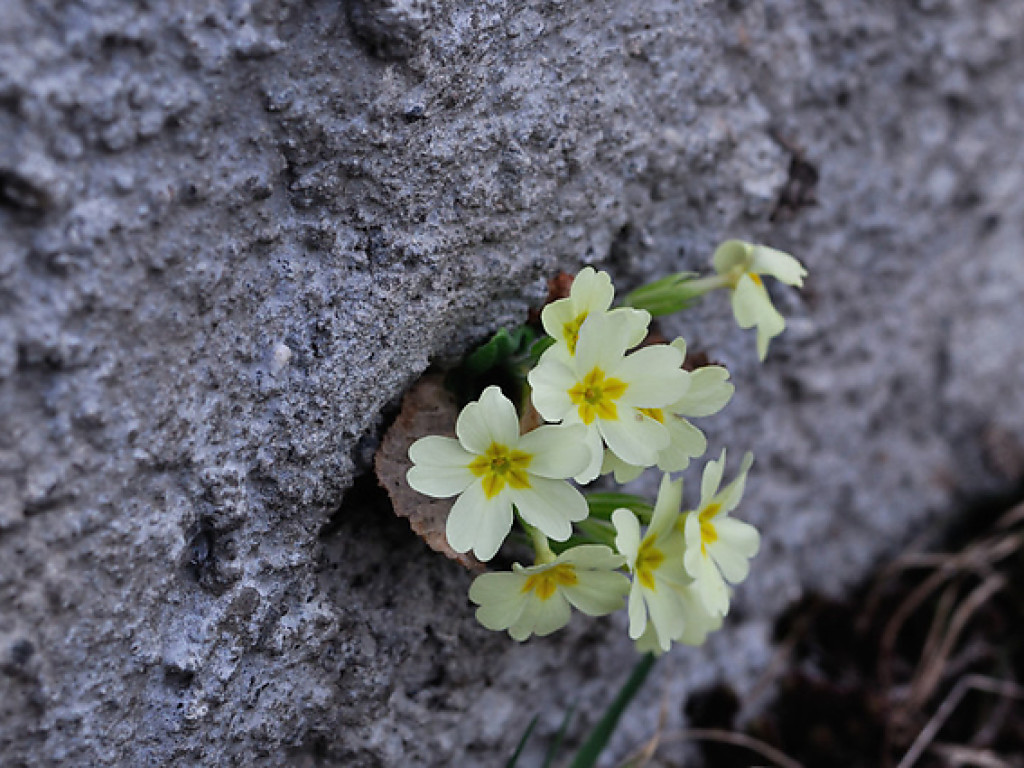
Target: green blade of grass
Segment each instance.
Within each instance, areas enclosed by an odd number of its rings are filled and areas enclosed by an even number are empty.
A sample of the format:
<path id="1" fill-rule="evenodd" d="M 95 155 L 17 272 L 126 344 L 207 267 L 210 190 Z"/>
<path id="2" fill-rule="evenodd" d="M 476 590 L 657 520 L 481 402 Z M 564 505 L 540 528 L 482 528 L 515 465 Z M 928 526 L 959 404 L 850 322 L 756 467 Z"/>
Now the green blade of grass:
<path id="1" fill-rule="evenodd" d="M 532 718 L 522 736 L 515 751 L 510 759 L 506 764 L 505 768 L 515 768 L 519 758 L 535 727 L 539 719 L 539 714 Z"/>
<path id="2" fill-rule="evenodd" d="M 635 666 L 628 679 L 591 733 L 571 764 L 570 768 L 593 768 L 625 710 L 641 688 L 656 660 L 653 654 L 648 653 L 643 656 Z"/>
<path id="3" fill-rule="evenodd" d="M 561 748 L 562 743 L 569 724 L 575 712 L 576 708 L 578 702 L 573 702 L 566 713 L 554 740 L 546 755 L 542 768 L 549 768 L 553 762 Z"/>

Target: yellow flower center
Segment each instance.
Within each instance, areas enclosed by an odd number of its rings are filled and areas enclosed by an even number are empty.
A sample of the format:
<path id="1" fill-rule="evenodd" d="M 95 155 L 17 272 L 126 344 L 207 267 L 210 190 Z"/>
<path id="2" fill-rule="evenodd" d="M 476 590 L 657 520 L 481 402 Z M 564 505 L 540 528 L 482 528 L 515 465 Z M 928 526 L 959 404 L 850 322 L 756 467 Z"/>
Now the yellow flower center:
<path id="1" fill-rule="evenodd" d="M 758 274 L 751 271 L 746 273 L 753 281 L 758 287 L 763 287 L 763 282 L 761 278 Z"/>
<path id="2" fill-rule="evenodd" d="M 570 354 L 574 356 L 578 339 L 578 336 L 581 326 L 588 316 L 588 312 L 584 311 L 578 315 L 572 320 L 563 324 L 563 332 Z"/>
<path id="3" fill-rule="evenodd" d="M 649 590 L 654 591 L 655 587 L 654 573 L 666 559 L 663 552 L 655 547 L 653 538 L 648 538 L 642 542 L 637 555 L 635 567 L 635 573 L 641 584 Z"/>
<path id="4" fill-rule="evenodd" d="M 506 446 L 493 442 L 482 455 L 479 455 L 467 466 L 475 476 L 482 478 L 483 489 L 488 499 L 494 498 L 507 484 L 514 489 L 530 488 L 530 484 L 526 470 L 532 460 L 532 455 L 523 451 L 511 450 Z"/>
<path id="5" fill-rule="evenodd" d="M 638 410 L 643 414 L 651 418 L 660 423 L 664 424 L 665 419 L 663 410 L 659 408 L 639 408 Z"/>
<path id="6" fill-rule="evenodd" d="M 578 407 L 580 417 L 584 424 L 591 424 L 595 418 L 614 420 L 618 419 L 615 400 L 621 398 L 628 388 L 628 384 L 615 378 L 606 378 L 602 370 L 595 367 L 579 382 L 567 391 L 572 403 Z"/>
<path id="7" fill-rule="evenodd" d="M 721 505 L 717 503 L 713 503 L 699 513 L 699 517 L 701 536 L 701 549 L 702 555 L 707 556 L 706 546 L 714 543 L 719 538 L 712 519 L 720 513 Z"/>
<path id="8" fill-rule="evenodd" d="M 558 587 L 567 587 L 576 585 L 579 581 L 573 564 L 562 563 L 532 575 L 528 577 L 522 588 L 522 593 L 535 592 L 538 598 L 545 602 L 554 595 Z"/>

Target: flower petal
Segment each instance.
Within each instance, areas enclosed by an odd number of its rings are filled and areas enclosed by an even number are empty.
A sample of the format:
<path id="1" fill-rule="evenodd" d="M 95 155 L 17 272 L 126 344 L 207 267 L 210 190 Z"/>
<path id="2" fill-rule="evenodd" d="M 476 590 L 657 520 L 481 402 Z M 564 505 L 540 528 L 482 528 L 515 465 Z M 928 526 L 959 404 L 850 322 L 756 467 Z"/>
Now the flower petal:
<path id="1" fill-rule="evenodd" d="M 676 472 L 687 468 L 691 459 L 703 455 L 707 447 L 707 441 L 703 433 L 697 428 L 681 417 L 674 415 L 670 415 L 666 418 L 665 426 L 669 433 L 670 439 L 669 445 L 660 452 L 658 456 L 657 466 L 665 472 Z"/>
<path id="2" fill-rule="evenodd" d="M 469 599 L 479 606 L 476 612 L 476 616 L 479 622 L 488 629 L 495 631 L 506 630 L 519 619 L 528 598 L 521 590 L 526 578 L 518 574 L 506 572 L 482 574 L 476 578 L 470 588 Z"/>
<path id="3" fill-rule="evenodd" d="M 683 631 L 685 619 L 679 599 L 674 590 L 661 583 L 656 590 L 644 590 L 644 596 L 647 603 L 650 619 L 656 629 L 661 647 L 667 651 L 670 647 L 671 639 Z"/>
<path id="4" fill-rule="evenodd" d="M 649 311 L 626 307 L 619 307 L 608 313 L 611 320 L 622 328 L 627 349 L 631 349 L 641 343 L 646 336 L 651 319 Z"/>
<path id="5" fill-rule="evenodd" d="M 591 482 L 599 476 L 601 469 L 604 450 L 601 434 L 597 422 L 587 426 L 587 432 L 583 441 L 589 450 L 591 459 L 589 464 L 578 474 L 573 478 L 576 482 L 584 485 Z"/>
<path id="6" fill-rule="evenodd" d="M 647 627 L 647 606 L 638 580 L 634 579 L 628 596 L 628 603 L 627 607 L 629 622 L 629 634 L 630 638 L 635 640 L 641 637 L 644 633 Z"/>
<path id="7" fill-rule="evenodd" d="M 708 553 L 726 581 L 733 584 L 738 584 L 745 580 L 749 573 L 749 561 L 738 552 L 719 540 L 708 546 Z"/>
<path id="8" fill-rule="evenodd" d="M 624 356 L 630 340 L 627 335 L 630 329 L 624 325 L 614 322 L 607 314 L 589 315 L 580 329 L 576 351 L 576 373 L 582 376 L 590 372 L 593 368 L 597 367 L 607 374 L 619 364 Z"/>
<path id="9" fill-rule="evenodd" d="M 753 453 L 747 452 L 744 456 L 737 476 L 718 494 L 718 500 L 725 512 L 731 511 L 737 507 L 741 499 L 745 489 L 745 484 L 748 473 L 753 463 Z"/>
<path id="10" fill-rule="evenodd" d="M 572 523 L 585 519 L 588 514 L 588 507 L 585 499 L 578 490 L 565 481 L 531 477 L 531 487 L 518 489 L 510 488 L 508 494 L 525 521 L 539 529 L 546 536 L 557 541 L 566 541 L 572 533 Z"/>
<path id="11" fill-rule="evenodd" d="M 519 618 L 509 629 L 510 634 L 516 641 L 522 641 L 526 639 L 532 634 L 543 636 L 550 634 L 567 624 L 571 616 L 571 610 L 564 596 L 557 593 L 546 600 L 531 597 L 525 602 L 524 609 Z"/>
<path id="12" fill-rule="evenodd" d="M 452 438 L 437 436 L 428 436 L 418 440 L 410 446 L 408 454 L 414 465 L 407 473 L 407 481 L 413 489 L 423 494 L 437 498 L 449 497 L 460 493 L 475 479 L 468 467 L 474 456 L 463 449 L 458 441 Z"/>
<path id="13" fill-rule="evenodd" d="M 691 586 L 698 595 L 707 611 L 713 616 L 724 616 L 728 613 L 729 605 L 729 591 L 717 567 L 709 558 L 701 556 L 698 550 L 697 555 L 700 559 L 700 563 L 696 568 L 697 572 Z M 688 559 L 694 550 L 687 552 Z"/>
<path id="14" fill-rule="evenodd" d="M 673 481 L 667 473 L 662 476 L 650 525 L 647 532 L 648 537 L 659 538 L 674 527 L 678 518 L 682 499 L 683 483 L 682 479 Z"/>
<path id="15" fill-rule="evenodd" d="M 629 386 L 622 398 L 622 402 L 637 407 L 663 407 L 679 399 L 686 392 L 688 374 L 680 368 L 682 360 L 677 349 L 665 344 L 658 344 L 643 348 L 625 357 L 608 375 L 626 382 Z"/>
<path id="16" fill-rule="evenodd" d="M 722 618 L 714 616 L 708 613 L 702 602 L 692 588 L 688 586 L 678 591 L 686 620 L 684 629 L 681 635 L 674 639 L 683 644 L 694 646 L 702 645 L 708 634 L 720 628 L 722 624 Z"/>
<path id="17" fill-rule="evenodd" d="M 702 474 L 700 507 L 703 509 L 711 500 L 718 491 L 725 465 L 726 449 L 723 448 L 718 460 L 712 460 L 707 462 Z"/>
<path id="18" fill-rule="evenodd" d="M 628 567 L 632 570 L 635 565 L 640 545 L 640 527 L 637 518 L 633 512 L 624 508 L 614 510 L 611 520 L 616 530 L 615 545 L 618 552 L 626 558 Z"/>
<path id="19" fill-rule="evenodd" d="M 592 616 L 600 616 L 610 614 L 623 607 L 623 599 L 630 590 L 630 580 L 622 574 L 610 571 L 578 571 L 578 583 L 563 590 L 568 601 L 580 611 Z"/>
<path id="20" fill-rule="evenodd" d="M 532 459 L 527 469 L 529 474 L 547 478 L 565 479 L 574 476 L 590 465 L 591 457 L 589 448 L 585 441 L 587 429 L 582 423 L 572 425 L 543 425 L 521 437 L 518 449 L 532 455 Z"/>
<path id="21" fill-rule="evenodd" d="M 556 356 L 546 358 L 528 373 L 527 379 L 532 389 L 531 398 L 535 408 L 546 421 L 560 421 L 572 410 L 573 405 L 568 392 L 577 382 L 574 372 Z"/>
<path id="22" fill-rule="evenodd" d="M 625 565 L 625 558 L 606 545 L 584 544 L 569 548 L 558 557 L 559 562 L 571 563 L 582 569 L 593 570 L 614 570 Z"/>
<path id="23" fill-rule="evenodd" d="M 434 498 L 447 498 L 463 492 L 476 479 L 467 468 L 454 468 L 422 466 L 418 465 L 410 468 L 406 475 L 407 482 L 415 491 Z"/>
<path id="24" fill-rule="evenodd" d="M 670 412 L 690 417 L 699 417 L 708 416 L 718 412 L 726 405 L 733 395 L 735 386 L 727 381 L 730 376 L 729 371 L 721 366 L 705 366 L 692 371 L 689 376 L 690 385 L 685 394 L 668 408 Z"/>
<path id="25" fill-rule="evenodd" d="M 614 289 L 609 274 L 603 271 L 596 271 L 590 266 L 583 268 L 576 276 L 570 289 L 570 298 L 575 316 L 586 310 L 587 314 L 605 313 L 611 305 L 614 296 Z"/>
<path id="26" fill-rule="evenodd" d="M 671 346 L 679 351 L 682 359 L 685 361 L 687 350 L 687 341 L 681 336 L 673 340 L 670 344 Z"/>
<path id="27" fill-rule="evenodd" d="M 455 502 L 446 522 L 446 536 L 449 543 L 456 552 L 464 553 L 472 549 L 477 558 L 485 562 L 494 556 L 510 531 L 512 523 L 512 504 L 507 492 L 500 493 L 492 499 L 487 499 L 481 482 L 472 482 Z"/>
<path id="28" fill-rule="evenodd" d="M 752 259 L 751 270 L 757 273 L 770 275 L 781 282 L 794 286 L 803 287 L 803 278 L 807 276 L 807 271 L 797 259 L 787 253 L 764 246 L 757 245 L 752 248 Z"/>
<path id="29" fill-rule="evenodd" d="M 769 294 L 763 285 L 757 285 L 748 273 L 740 277 L 732 296 L 732 306 L 737 324 L 742 328 L 749 328 L 755 326 L 762 328 L 773 335 L 780 333 L 784 327 L 784 320 L 772 304 Z"/>
<path id="30" fill-rule="evenodd" d="M 639 466 L 629 464 L 620 459 L 613 451 L 605 450 L 600 472 L 603 474 L 613 473 L 615 482 L 619 484 L 624 484 L 630 482 L 640 476 L 644 468 Z"/>
<path id="31" fill-rule="evenodd" d="M 457 419 L 456 430 L 460 443 L 468 450 L 474 453 L 483 454 L 493 442 L 510 447 L 517 443 L 519 436 L 519 423 L 514 405 L 503 395 L 497 386 L 489 386 L 484 391 L 479 400 L 468 404 L 462 411 Z"/>
<path id="32" fill-rule="evenodd" d="M 715 525 L 720 541 L 747 559 L 754 557 L 760 549 L 760 535 L 756 527 L 748 523 L 728 517 L 722 517 L 716 521 Z"/>
<path id="33" fill-rule="evenodd" d="M 644 467 L 652 466 L 657 460 L 658 452 L 668 446 L 669 436 L 664 426 L 653 419 L 649 418 L 630 408 L 619 408 L 619 419 L 609 421 L 598 419 L 596 424 L 608 447 L 626 463 Z"/>
<path id="34" fill-rule="evenodd" d="M 564 328 L 574 320 L 577 313 L 574 310 L 573 302 L 569 297 L 552 302 L 544 307 L 541 313 L 541 323 L 546 333 L 557 341 L 558 346 L 564 346 L 566 342 Z"/>

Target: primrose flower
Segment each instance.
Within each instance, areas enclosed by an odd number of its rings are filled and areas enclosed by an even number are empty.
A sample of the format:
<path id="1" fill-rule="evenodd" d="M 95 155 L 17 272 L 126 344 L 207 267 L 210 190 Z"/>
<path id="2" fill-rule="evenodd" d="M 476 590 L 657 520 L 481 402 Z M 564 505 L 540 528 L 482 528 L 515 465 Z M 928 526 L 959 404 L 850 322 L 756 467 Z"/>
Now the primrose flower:
<path id="1" fill-rule="evenodd" d="M 664 652 L 669 649 L 673 638 L 682 636 L 686 629 L 686 609 L 679 591 L 692 581 L 683 566 L 685 540 L 676 527 L 682 495 L 682 480 L 672 482 L 667 474 L 662 479 L 650 526 L 641 539 L 639 521 L 634 513 L 627 509 L 616 509 L 611 516 L 616 530 L 615 546 L 626 559 L 626 564 L 633 576 L 628 602 L 629 636 L 636 641 L 643 636 L 648 626 L 648 619 L 654 627 L 658 644 Z"/>
<path id="2" fill-rule="evenodd" d="M 705 366 L 691 372 L 685 372 L 686 382 L 683 395 L 677 400 L 664 408 L 648 409 L 643 412 L 664 425 L 669 433 L 670 443 L 658 453 L 656 466 L 664 472 L 674 472 L 686 469 L 691 459 L 703 455 L 707 447 L 707 442 L 703 433 L 688 421 L 686 417 L 699 417 L 711 415 L 721 410 L 731 398 L 735 388 L 728 380 L 730 373 L 723 366 Z M 643 467 L 626 463 L 610 451 L 605 451 L 602 473 L 614 472 L 615 482 L 626 483 L 641 475 Z M 670 343 L 686 359 L 686 342 L 681 337 Z"/>
<path id="3" fill-rule="evenodd" d="M 731 518 L 728 514 L 739 504 L 744 491 L 747 474 L 753 462 L 752 453 L 745 454 L 737 477 L 723 489 L 719 490 L 725 463 L 726 452 L 724 448 L 718 461 L 710 461 L 705 467 L 702 478 L 700 503 L 697 509 L 686 513 L 677 523 L 677 529 L 683 531 L 686 543 L 684 562 L 687 571 L 693 578 L 693 587 L 712 616 L 724 616 L 729 610 L 729 592 L 725 582 L 737 584 L 743 581 L 749 573 L 749 560 L 758 552 L 760 540 L 758 531 L 750 524 Z"/>
<path id="4" fill-rule="evenodd" d="M 415 465 L 407 472 L 408 485 L 419 492 L 437 499 L 459 495 L 446 522 L 446 536 L 453 550 L 462 553 L 472 549 L 478 560 L 492 559 L 511 529 L 514 504 L 525 521 L 552 539 L 563 541 L 570 537 L 573 523 L 587 518 L 588 510 L 584 496 L 564 479 L 575 475 L 592 461 L 584 440 L 586 430 L 580 426 L 542 426 L 520 437 L 516 407 L 493 385 L 484 391 L 478 401 L 467 404 L 456 421 L 456 439 L 434 435 L 422 438 L 409 447 L 409 456 Z"/>
<path id="5" fill-rule="evenodd" d="M 709 634 L 721 628 L 723 621 L 722 616 L 714 616 L 708 612 L 692 585 L 676 588 L 676 592 L 679 597 L 685 619 L 682 633 L 672 638 L 672 641 L 691 646 L 701 646 Z M 659 655 L 664 652 L 653 624 L 649 622 L 642 636 L 634 642 L 638 653 L 652 653 Z"/>
<path id="6" fill-rule="evenodd" d="M 566 550 L 551 562 L 527 567 L 514 563 L 512 572 L 488 573 L 478 576 L 470 587 L 469 598 L 479 606 L 476 613 L 478 621 L 489 629 L 498 631 L 507 629 L 514 640 L 523 641 L 533 634 L 544 637 L 566 625 L 571 615 L 570 605 L 591 616 L 605 615 L 620 609 L 629 587 L 629 580 L 616 570 L 624 564 L 624 559 L 605 545 L 581 545 Z"/>
<path id="7" fill-rule="evenodd" d="M 652 411 L 670 405 L 685 392 L 687 375 L 680 368 L 682 360 L 679 350 L 668 345 L 652 345 L 625 355 L 633 340 L 628 324 L 618 323 L 611 315 L 592 315 L 585 320 L 579 331 L 575 356 L 567 360 L 551 357 L 544 360 L 528 374 L 534 405 L 545 420 L 585 425 L 585 442 L 591 450 L 591 462 L 574 477 L 578 482 L 585 483 L 595 479 L 600 472 L 603 454 L 603 440 L 611 451 L 628 464 L 648 467 L 657 461 L 658 452 L 669 445 L 670 435 L 665 426 L 651 415 Z"/>
<path id="8" fill-rule="evenodd" d="M 586 266 L 576 276 L 572 284 L 569 297 L 550 303 L 542 310 L 541 321 L 545 330 L 557 342 L 543 354 L 568 359 L 574 357 L 580 328 L 589 316 L 606 314 L 614 318 L 615 322 L 624 326 L 628 349 L 638 345 L 646 334 L 650 319 L 649 312 L 626 307 L 609 310 L 615 293 L 609 274 Z"/>
<path id="9" fill-rule="evenodd" d="M 807 271 L 798 260 L 786 253 L 766 247 L 737 240 L 730 240 L 721 244 L 716 250 L 713 257 L 713 266 L 718 274 L 729 278 L 732 289 L 732 307 L 736 321 L 741 328 L 757 327 L 757 348 L 760 359 L 764 360 L 770 340 L 781 333 L 785 327 L 785 320 L 775 308 L 761 279 L 761 275 L 767 275 L 789 285 L 802 287 Z"/>

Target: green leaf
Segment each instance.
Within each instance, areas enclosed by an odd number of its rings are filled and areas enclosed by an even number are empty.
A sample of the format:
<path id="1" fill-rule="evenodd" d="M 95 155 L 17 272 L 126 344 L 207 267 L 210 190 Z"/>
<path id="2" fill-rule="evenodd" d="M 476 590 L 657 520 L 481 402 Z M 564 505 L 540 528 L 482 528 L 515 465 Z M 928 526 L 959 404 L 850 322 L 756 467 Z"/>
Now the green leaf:
<path id="1" fill-rule="evenodd" d="M 536 340 L 532 345 L 529 352 L 529 358 L 531 366 L 536 365 L 542 355 L 545 351 L 556 343 L 555 339 L 549 336 L 545 336 Z"/>
<path id="2" fill-rule="evenodd" d="M 570 768 L 594 768 L 611 735 L 614 731 L 624 711 L 639 691 L 657 659 L 653 654 L 648 653 L 643 656 L 635 666 L 627 681 L 595 727 L 571 764 Z"/>
<path id="3" fill-rule="evenodd" d="M 590 516 L 603 520 L 610 520 L 612 513 L 619 508 L 625 508 L 629 509 L 646 521 L 650 519 L 654 508 L 643 498 L 632 494 L 609 492 L 596 492 L 587 494 L 586 498 L 589 509 Z"/>
<path id="4" fill-rule="evenodd" d="M 502 360 L 508 357 L 514 352 L 516 343 L 512 336 L 506 328 L 501 328 L 489 341 L 479 347 L 467 356 L 464 365 L 465 370 L 472 375 L 478 375 L 489 370 L 497 365 Z"/>
<path id="5" fill-rule="evenodd" d="M 539 719 L 539 715 L 535 715 L 531 720 L 521 738 L 515 751 L 510 759 L 506 764 L 505 768 L 515 768 L 519 758 L 535 727 Z"/>
<path id="6" fill-rule="evenodd" d="M 578 702 L 574 701 L 567 711 L 554 740 L 547 753 L 542 768 L 549 768 L 553 762 L 561 748 L 568 726 L 575 712 Z"/>

